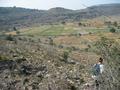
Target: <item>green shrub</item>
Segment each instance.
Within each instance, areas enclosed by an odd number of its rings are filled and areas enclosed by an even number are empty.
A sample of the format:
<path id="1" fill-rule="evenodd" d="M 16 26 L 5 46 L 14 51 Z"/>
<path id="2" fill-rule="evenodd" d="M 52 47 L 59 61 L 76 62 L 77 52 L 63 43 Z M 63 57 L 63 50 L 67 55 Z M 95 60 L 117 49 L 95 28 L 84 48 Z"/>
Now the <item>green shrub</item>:
<path id="1" fill-rule="evenodd" d="M 90 36 L 92 33 L 93 32 L 89 32 Z"/>
<path id="2" fill-rule="evenodd" d="M 20 32 L 21 31 L 16 31 L 16 35 L 17 33 L 19 36 Z"/>
<path id="3" fill-rule="evenodd" d="M 120 26 L 116 27 L 119 29 L 120 29 Z"/>
<path id="4" fill-rule="evenodd" d="M 49 43 L 50 45 L 54 45 L 54 42 L 52 38 L 50 40 L 49 38 Z"/>
<path id="5" fill-rule="evenodd" d="M 6 35 L 6 40 L 13 41 L 14 41 L 14 37 L 12 35 L 8 35 L 7 37 Z"/>
<path id="6" fill-rule="evenodd" d="M 65 25 L 67 23 L 64 21 L 62 21 L 61 24 Z"/>
<path id="7" fill-rule="evenodd" d="M 80 22 L 79 21 L 78 26 L 82 26 L 82 23 Z"/>
<path id="8" fill-rule="evenodd" d="M 118 25 L 118 24 L 115 20 L 115 22 L 113 22 L 113 24 L 116 28 Z"/>
<path id="9" fill-rule="evenodd" d="M 115 33 L 116 31 L 116 29 L 115 28 L 111 28 L 110 31 L 110 32 Z"/>
<path id="10" fill-rule="evenodd" d="M 68 51 L 64 51 L 63 56 L 63 61 L 67 62 L 69 54 L 69 52 Z"/>
<path id="11" fill-rule="evenodd" d="M 17 28 L 15 27 L 12 28 L 14 29 L 12 30 L 17 31 Z"/>

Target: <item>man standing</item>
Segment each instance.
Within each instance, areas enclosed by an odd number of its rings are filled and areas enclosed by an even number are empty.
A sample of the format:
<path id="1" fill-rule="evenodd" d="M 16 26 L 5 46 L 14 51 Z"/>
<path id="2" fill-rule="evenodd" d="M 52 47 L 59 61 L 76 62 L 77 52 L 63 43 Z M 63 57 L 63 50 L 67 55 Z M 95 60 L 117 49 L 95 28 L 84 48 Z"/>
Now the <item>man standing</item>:
<path id="1" fill-rule="evenodd" d="M 100 81 L 101 76 L 104 70 L 103 60 L 100 56 L 98 63 L 96 63 L 93 67 L 92 72 L 93 70 L 92 77 L 94 79 L 96 87 L 99 87 Z"/>

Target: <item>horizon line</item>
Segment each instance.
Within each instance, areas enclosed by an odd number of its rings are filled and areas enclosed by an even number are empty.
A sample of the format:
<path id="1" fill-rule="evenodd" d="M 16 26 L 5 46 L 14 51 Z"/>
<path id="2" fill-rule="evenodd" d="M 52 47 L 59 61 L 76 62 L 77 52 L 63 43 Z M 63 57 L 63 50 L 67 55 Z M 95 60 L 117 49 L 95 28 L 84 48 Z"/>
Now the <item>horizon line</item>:
<path id="1" fill-rule="evenodd" d="M 84 8 L 77 9 L 73 9 L 62 7 L 57 6 L 59 7 L 53 7 L 48 9 L 44 9 L 34 8 L 25 7 L 21 7 L 17 6 L 19 7 L 15 6 L 0 6 L 0 7 L 5 8 L 18 8 L 29 9 L 33 10 L 31 9 L 36 10 L 44 10 L 45 11 L 56 8 L 61 8 L 71 10 L 80 10 L 85 9 L 91 7 L 97 6 L 104 5 L 116 4 L 120 4 L 120 3 L 110 3 L 106 4 L 97 4 L 89 6 L 83 4 Z"/>

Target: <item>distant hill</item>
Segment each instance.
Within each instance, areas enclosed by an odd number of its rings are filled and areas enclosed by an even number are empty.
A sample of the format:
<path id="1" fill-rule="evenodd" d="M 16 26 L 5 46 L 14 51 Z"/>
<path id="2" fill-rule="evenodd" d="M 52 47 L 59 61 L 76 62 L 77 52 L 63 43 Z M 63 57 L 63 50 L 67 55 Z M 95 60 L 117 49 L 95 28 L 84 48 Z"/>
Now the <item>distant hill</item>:
<path id="1" fill-rule="evenodd" d="M 43 10 L 29 9 L 14 7 L 0 7 L 0 30 L 12 30 L 13 27 L 21 28 L 26 27 L 28 27 L 35 24 L 41 24 L 52 23 L 64 21 L 68 21 L 70 20 L 74 21 L 78 21 L 85 18 L 94 18 L 99 16 L 103 16 L 120 15 L 120 4 L 103 4 L 105 5 L 101 5 L 89 7 L 85 9 L 79 10 L 72 10 L 59 7 L 54 8 L 47 10 Z"/>

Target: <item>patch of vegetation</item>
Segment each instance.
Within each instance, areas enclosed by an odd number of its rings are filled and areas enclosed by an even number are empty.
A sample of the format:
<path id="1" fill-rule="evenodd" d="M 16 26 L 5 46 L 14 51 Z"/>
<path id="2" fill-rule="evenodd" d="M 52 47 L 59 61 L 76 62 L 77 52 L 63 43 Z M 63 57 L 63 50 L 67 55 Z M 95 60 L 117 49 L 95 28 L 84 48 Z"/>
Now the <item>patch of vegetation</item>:
<path id="1" fill-rule="evenodd" d="M 7 60 L 8 60 L 8 57 L 4 55 L 0 55 L 0 61 Z"/>
<path id="2" fill-rule="evenodd" d="M 67 62 L 69 56 L 69 52 L 68 51 L 64 51 L 63 54 L 63 61 L 66 62 Z"/>
<path id="3" fill-rule="evenodd" d="M 24 35 L 29 35 L 42 36 L 52 36 L 62 35 L 66 34 L 64 35 L 70 34 L 75 31 L 74 30 L 72 27 L 68 27 L 63 25 L 44 25 L 46 26 L 34 27 L 28 30 L 22 30 L 21 34 Z M 66 28 L 67 28 L 67 29 L 66 30 Z"/>
<path id="4" fill-rule="evenodd" d="M 115 33 L 116 31 L 116 29 L 115 28 L 111 28 L 110 31 L 110 32 Z"/>
<path id="5" fill-rule="evenodd" d="M 14 41 L 14 37 L 11 35 L 7 35 L 6 38 L 6 40 L 13 41 Z"/>
<path id="6" fill-rule="evenodd" d="M 16 31 L 16 34 L 19 35 L 20 33 L 20 31 Z"/>

